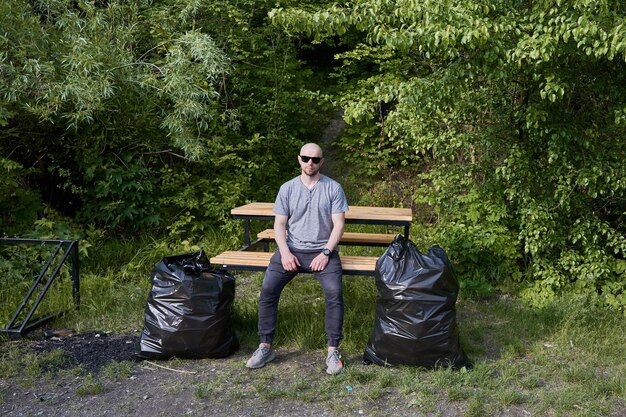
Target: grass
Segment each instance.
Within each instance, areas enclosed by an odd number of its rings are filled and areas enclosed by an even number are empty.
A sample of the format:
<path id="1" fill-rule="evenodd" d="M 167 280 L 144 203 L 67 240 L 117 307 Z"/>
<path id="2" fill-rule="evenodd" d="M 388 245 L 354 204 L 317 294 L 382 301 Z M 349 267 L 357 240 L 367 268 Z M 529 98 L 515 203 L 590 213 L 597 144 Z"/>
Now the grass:
<path id="1" fill-rule="evenodd" d="M 405 367 L 389 369 L 359 366 L 358 360 L 371 332 L 375 289 L 370 279 L 361 277 L 346 277 L 346 333 L 342 348 L 353 356 L 345 373 L 329 383 L 340 381 L 338 385 L 326 387 L 327 379 L 299 391 L 302 398 L 314 398 L 317 393 L 330 390 L 343 396 L 351 395 L 364 404 L 386 402 L 393 397 L 409 408 L 435 409 L 437 404 L 455 403 L 465 415 L 505 414 L 508 410 L 521 408 L 535 415 L 610 415 L 625 406 L 626 396 L 626 347 L 624 343 L 626 327 L 622 315 L 576 300 L 560 300 L 546 309 L 533 309 L 510 297 L 496 297 L 485 300 L 461 299 L 457 307 L 462 344 L 474 363 L 474 370 L 466 372 L 443 369 L 429 371 Z M 323 306 L 318 305 L 319 289 L 314 279 L 305 278 L 293 282 L 282 298 L 276 344 L 316 352 L 323 348 Z M 282 387 L 274 387 L 268 398 L 293 398 L 293 383 L 284 382 Z M 254 311 L 248 306 L 243 311 Z M 345 385 L 353 388 L 346 392 Z"/>
<path id="2" fill-rule="evenodd" d="M 250 374 L 240 364 L 223 360 L 227 370 L 210 378 L 179 389 L 190 390 L 196 400 L 221 396 L 236 401 L 249 398 L 271 401 L 283 400 L 321 404 L 337 413 L 366 410 L 368 415 L 438 414 L 441 409 L 451 410 L 450 414 L 468 416 L 509 415 L 590 416 L 615 416 L 626 407 L 626 321 L 622 315 L 578 299 L 562 299 L 543 309 L 532 308 L 506 294 L 482 299 L 460 298 L 456 306 L 462 346 L 475 365 L 472 371 L 444 369 L 428 370 L 411 367 L 386 368 L 361 365 L 361 356 L 371 334 L 375 317 L 376 287 L 372 277 L 347 276 L 343 279 L 346 310 L 342 347 L 346 361 L 346 372 L 331 378 L 320 371 L 324 350 L 324 303 L 320 286 L 311 275 L 301 275 L 285 288 L 279 307 L 279 321 L 275 344 L 281 351 L 302 352 L 320 364 L 314 371 L 295 363 L 287 372 L 283 367 L 271 365 Z M 150 286 L 150 268 L 164 255 L 191 251 L 195 247 L 147 240 L 135 242 L 109 242 L 100 246 L 100 258 L 87 261 L 81 275 L 81 311 L 71 311 L 54 324 L 60 328 L 72 328 L 78 331 L 99 330 L 122 332 L 139 331 L 143 324 L 143 311 Z M 258 342 L 256 331 L 257 299 L 263 276 L 258 273 L 237 273 L 237 292 L 234 307 L 234 325 L 243 349 L 252 350 Z M 46 365 L 63 359 L 57 352 L 23 355 L 9 340 L 0 341 L 0 378 L 15 378 L 23 369 L 32 378 L 45 372 Z M 98 374 L 84 376 L 76 395 L 98 395 L 104 388 L 101 378 L 125 378 L 131 373 L 132 363 L 111 363 Z M 209 242 L 201 245 L 213 248 L 212 252 L 231 248 Z M 372 254 L 381 248 L 365 249 Z"/>
<path id="3" fill-rule="evenodd" d="M 51 256 L 55 247 L 51 245 L 42 246 L 20 245 L 11 246 L 3 244 L 0 249 L 0 325 L 6 327 L 29 291 L 33 293 L 28 301 L 22 306 L 23 310 L 16 318 L 14 325 L 20 325 L 34 306 L 36 301 L 44 292 L 44 288 L 47 287 L 46 296 L 42 298 L 41 304 L 37 307 L 36 312 L 31 321 L 72 309 L 73 301 L 71 296 L 72 286 L 70 276 L 70 269 L 67 264 L 60 265 L 62 251 L 51 260 L 49 266 L 41 278 L 39 285 L 33 287 L 35 280 L 42 271 L 42 267 Z M 59 272 L 55 280 L 51 280 L 53 273 L 58 268 Z"/>
<path id="4" fill-rule="evenodd" d="M 117 381 L 130 378 L 131 377 L 133 368 L 135 364 L 129 361 L 109 361 L 103 368 L 100 372 L 102 376 L 110 380 Z"/>
<path id="5" fill-rule="evenodd" d="M 211 398 L 219 389 L 225 382 L 222 378 L 216 378 L 216 379 L 197 384 L 195 385 L 194 390 L 194 397 L 198 399 Z"/>
<path id="6" fill-rule="evenodd" d="M 81 384 L 76 389 L 76 394 L 80 396 L 84 396 L 95 395 L 99 394 L 103 392 L 105 388 L 103 383 L 96 378 L 89 372 L 83 379 Z"/>
<path id="7" fill-rule="evenodd" d="M 513 297 L 496 297 L 480 300 L 460 299 L 457 306 L 462 345 L 474 362 L 474 369 L 466 372 L 442 368 L 431 371 L 407 367 L 387 368 L 360 365 L 359 360 L 372 328 L 376 290 L 371 279 L 362 277 L 345 277 L 346 313 L 344 351 L 350 357 L 345 373 L 336 378 L 321 377 L 302 386 L 295 375 L 290 379 L 268 367 L 257 377 L 259 387 L 273 386 L 266 392 L 259 389 L 259 395 L 265 399 L 299 398 L 305 401 L 330 401 L 326 396 L 329 392 L 346 399 L 351 406 L 357 404 L 385 415 L 385 407 L 381 405 L 392 401 L 407 409 L 415 409 L 425 413 L 432 412 L 443 404 L 457 406 L 460 415 L 477 416 L 505 414 L 520 409 L 535 415 L 574 416 L 603 416 L 615 414 L 626 405 L 625 323 L 621 315 L 579 300 L 559 300 L 546 309 L 529 308 Z M 319 357 L 323 348 L 323 307 L 319 303 L 320 289 L 311 277 L 294 280 L 285 291 L 281 303 L 276 344 L 282 347 L 308 350 Z M 254 299 L 247 298 L 235 304 L 238 317 L 254 312 Z M 260 278 L 249 279 L 248 285 L 260 285 Z M 338 411 L 342 411 L 341 403 L 331 402 Z M 254 321 L 248 317 L 244 322 Z"/>

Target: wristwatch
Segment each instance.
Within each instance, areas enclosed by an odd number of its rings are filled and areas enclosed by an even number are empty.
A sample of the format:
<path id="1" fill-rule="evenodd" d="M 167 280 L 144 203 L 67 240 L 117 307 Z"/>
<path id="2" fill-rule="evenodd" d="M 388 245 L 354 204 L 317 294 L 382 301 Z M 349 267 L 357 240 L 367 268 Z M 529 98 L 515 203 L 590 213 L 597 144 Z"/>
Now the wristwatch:
<path id="1" fill-rule="evenodd" d="M 322 253 L 323 254 L 328 257 L 331 255 L 332 251 L 327 248 L 323 248 Z"/>

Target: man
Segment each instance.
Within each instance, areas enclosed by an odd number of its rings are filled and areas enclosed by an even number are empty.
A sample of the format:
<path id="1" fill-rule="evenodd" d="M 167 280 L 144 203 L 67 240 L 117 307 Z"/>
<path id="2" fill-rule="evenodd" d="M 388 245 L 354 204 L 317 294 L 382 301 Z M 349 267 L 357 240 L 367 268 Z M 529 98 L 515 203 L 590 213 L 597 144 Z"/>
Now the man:
<path id="1" fill-rule="evenodd" d="M 328 375 L 342 372 L 343 366 L 338 348 L 342 335 L 344 311 L 342 292 L 342 266 L 336 249 L 343 233 L 345 221 L 345 213 L 348 209 L 346 197 L 339 183 L 319 173 L 324 161 L 322 150 L 317 144 L 309 143 L 301 148 L 298 158 L 302 174 L 281 185 L 274 207 L 275 220 L 274 225 L 275 239 L 278 249 L 272 257 L 264 277 L 259 301 L 258 330 L 261 343 L 246 364 L 247 368 L 259 368 L 276 358 L 271 345 L 275 332 L 279 299 L 283 288 L 300 272 L 312 272 L 322 286 L 326 302 L 325 329 L 328 342 L 328 351 L 326 361 Z"/>

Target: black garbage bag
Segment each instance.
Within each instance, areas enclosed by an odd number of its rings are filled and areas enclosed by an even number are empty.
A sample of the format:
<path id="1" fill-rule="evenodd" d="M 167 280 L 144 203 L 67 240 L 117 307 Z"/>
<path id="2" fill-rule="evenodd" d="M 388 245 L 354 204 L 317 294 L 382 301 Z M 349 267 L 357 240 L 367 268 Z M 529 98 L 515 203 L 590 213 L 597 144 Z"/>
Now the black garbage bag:
<path id="1" fill-rule="evenodd" d="M 374 363 L 382 366 L 411 365 L 433 368 L 438 366 L 467 367 L 472 366 L 460 346 L 455 307 L 459 286 L 445 251 L 437 246 L 431 247 L 426 255 L 420 253 L 412 242 L 399 234 L 382 256 L 377 260 L 375 274 L 378 293 L 374 329 L 366 347 L 363 357 L 364 364 Z"/>
<path id="2" fill-rule="evenodd" d="M 135 354 L 138 359 L 166 359 L 174 356 L 182 358 L 224 358 L 235 352 L 240 345 L 232 327 L 231 308 L 235 294 L 235 278 L 222 270 L 211 270 L 210 264 L 203 251 L 191 253 L 166 257 L 156 264 L 152 272 L 152 287 L 147 300 L 144 316 L 145 321 L 139 344 L 139 351 Z"/>

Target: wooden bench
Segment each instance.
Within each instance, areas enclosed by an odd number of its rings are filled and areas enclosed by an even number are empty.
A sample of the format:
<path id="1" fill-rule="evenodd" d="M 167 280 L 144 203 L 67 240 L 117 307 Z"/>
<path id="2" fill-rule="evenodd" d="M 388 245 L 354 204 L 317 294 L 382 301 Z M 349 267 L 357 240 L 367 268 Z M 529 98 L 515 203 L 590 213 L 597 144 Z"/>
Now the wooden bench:
<path id="1" fill-rule="evenodd" d="M 213 265 L 218 265 L 223 269 L 258 271 L 264 271 L 269 264 L 272 252 L 234 251 L 226 251 L 209 259 Z M 341 261 L 344 275 L 374 275 L 377 257 L 359 256 L 345 256 L 341 255 Z"/>
<path id="2" fill-rule="evenodd" d="M 404 228 L 404 236 L 409 239 L 409 230 L 412 220 L 412 212 L 410 208 L 377 207 L 363 206 L 350 206 L 349 211 L 346 212 L 345 217 L 346 225 L 351 224 L 385 225 L 388 226 L 400 226 Z M 255 202 L 231 209 L 231 216 L 235 219 L 239 219 L 243 220 L 244 226 L 244 248 L 251 245 L 250 232 L 251 232 L 250 223 L 253 220 L 274 221 L 273 203 L 261 202 Z"/>
<path id="3" fill-rule="evenodd" d="M 340 244 L 345 245 L 370 246 L 387 246 L 391 244 L 396 235 L 379 233 L 366 233 L 344 232 L 340 241 Z M 274 241 L 275 238 L 274 229 L 266 229 L 257 234 L 257 238 L 266 241 Z"/>
<path id="4" fill-rule="evenodd" d="M 267 229 L 260 233 L 257 241 L 251 242 L 250 236 L 251 232 L 250 221 L 273 221 L 275 217 L 273 210 L 274 204 L 266 202 L 255 202 L 231 209 L 231 217 L 244 221 L 244 245 L 240 251 L 227 251 L 212 257 L 210 261 L 213 265 L 218 265 L 223 269 L 262 271 L 268 266 L 272 254 L 269 250 L 269 242 L 275 238 L 273 229 Z M 397 226 L 403 227 L 405 237 L 409 238 L 409 229 L 412 219 L 411 208 L 374 207 L 364 206 L 351 206 L 345 217 L 346 224 L 359 224 Z M 359 233 L 345 232 L 339 244 L 366 246 L 388 246 L 394 239 L 396 235 L 377 233 Z M 374 275 L 377 257 L 363 256 L 341 256 L 344 275 Z M 261 244 L 263 245 L 264 252 L 256 251 Z"/>

